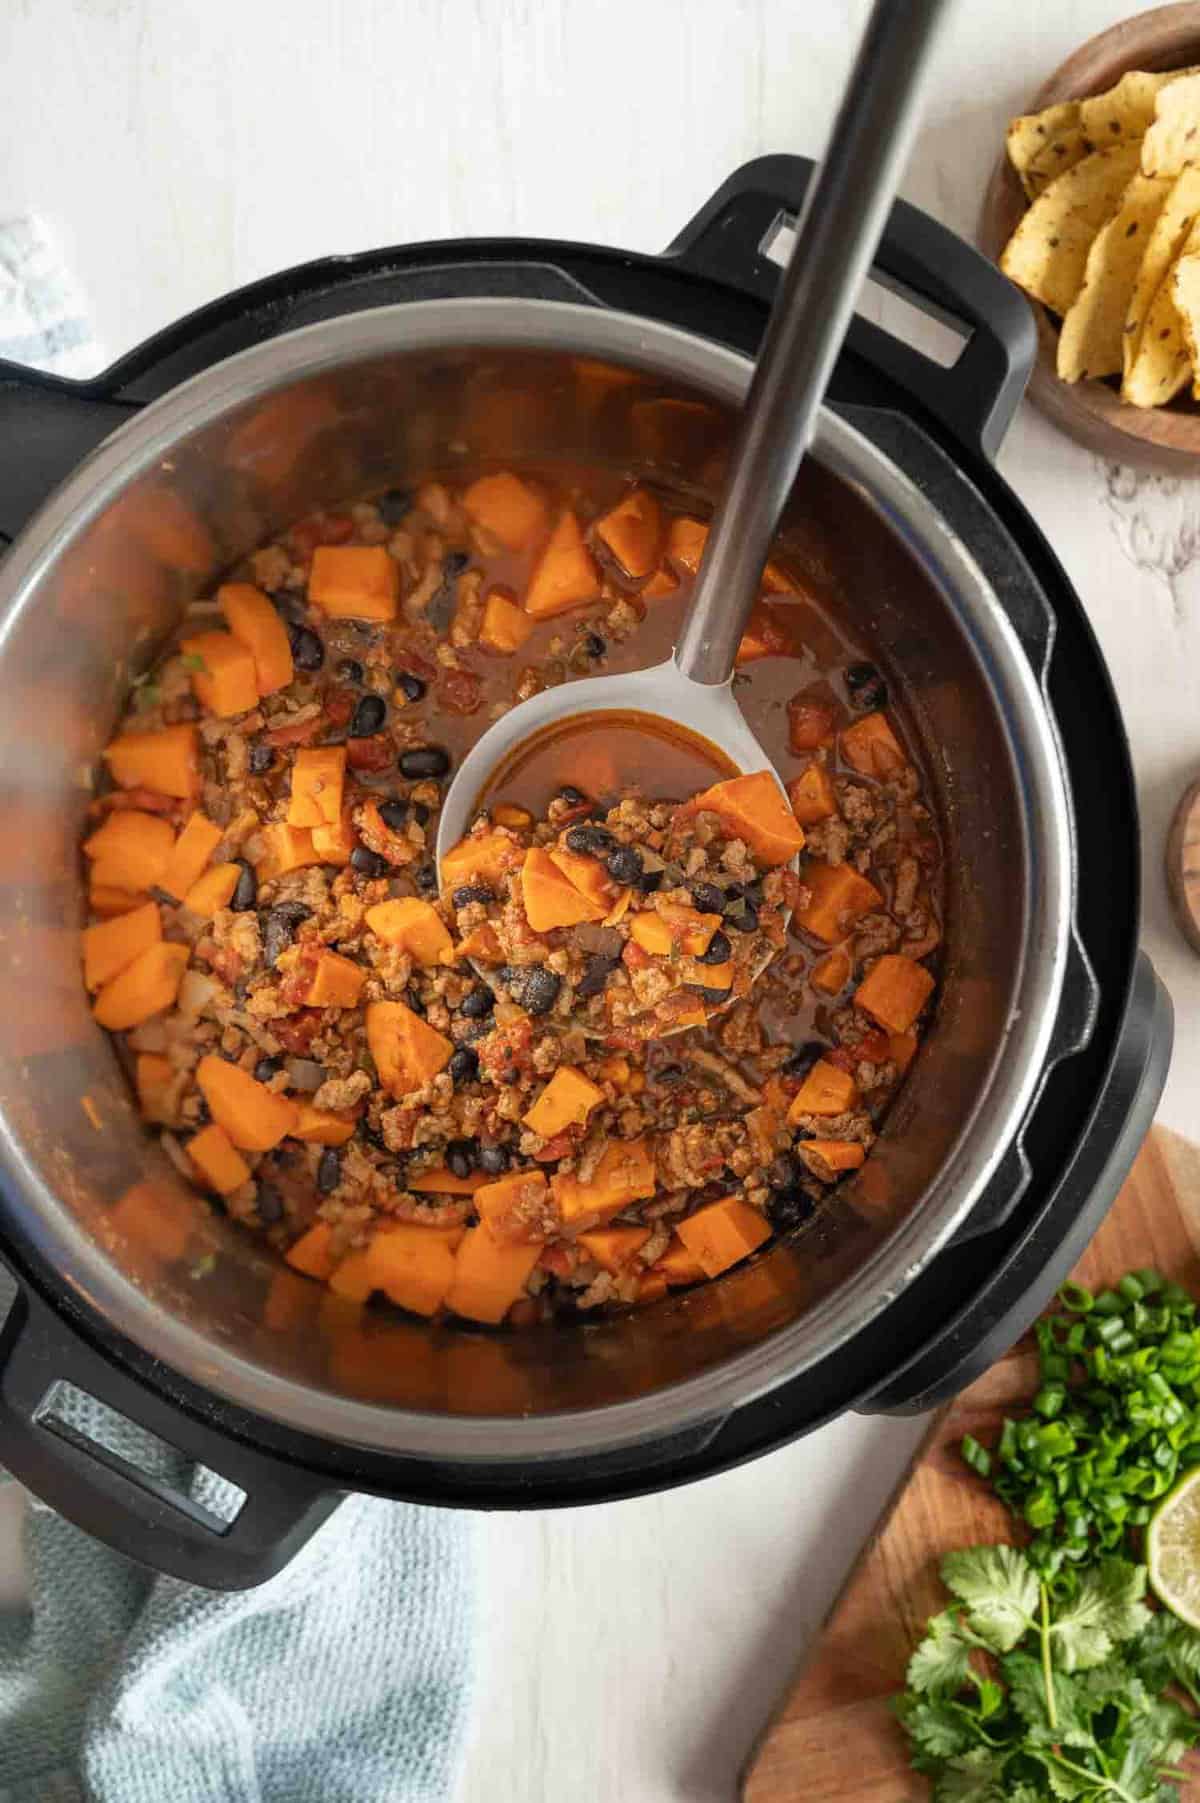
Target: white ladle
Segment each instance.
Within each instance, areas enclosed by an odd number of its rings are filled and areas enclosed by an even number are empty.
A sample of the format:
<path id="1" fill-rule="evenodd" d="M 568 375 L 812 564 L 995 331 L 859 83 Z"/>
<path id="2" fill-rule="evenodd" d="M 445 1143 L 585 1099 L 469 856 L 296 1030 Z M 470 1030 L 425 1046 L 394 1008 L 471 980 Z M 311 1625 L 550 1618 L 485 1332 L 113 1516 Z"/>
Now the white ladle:
<path id="1" fill-rule="evenodd" d="M 813 435 L 822 400 L 863 279 L 875 252 L 916 127 L 918 89 L 945 0 L 876 0 L 820 169 L 807 197 L 787 270 L 781 279 L 674 657 L 649 670 L 571 682 L 533 697 L 505 714 L 485 733 L 459 767 L 442 805 L 437 844 L 438 862 L 467 832 L 492 774 L 527 738 L 558 721 L 600 711 L 638 711 L 680 723 L 714 743 L 742 773 L 771 766 L 742 715 L 731 689 L 734 660 L 782 511 Z"/>

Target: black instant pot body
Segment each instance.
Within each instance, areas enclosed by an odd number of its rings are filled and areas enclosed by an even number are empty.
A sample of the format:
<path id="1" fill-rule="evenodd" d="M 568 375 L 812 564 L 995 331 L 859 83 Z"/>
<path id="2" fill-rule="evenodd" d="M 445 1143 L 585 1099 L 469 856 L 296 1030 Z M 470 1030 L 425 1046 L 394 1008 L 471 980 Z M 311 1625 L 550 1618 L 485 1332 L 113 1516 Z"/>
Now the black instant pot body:
<path id="1" fill-rule="evenodd" d="M 875 270 L 929 313 L 955 321 L 967 338 L 957 364 L 945 369 L 861 318 L 855 321 L 831 386 L 831 406 L 902 465 L 968 547 L 1019 631 L 1027 614 L 1048 612 L 1053 624 L 1046 689 L 1059 732 L 1075 824 L 1077 965 L 1032 1115 L 954 1241 L 869 1324 L 826 1359 L 711 1423 L 615 1450 L 525 1464 L 518 1474 L 483 1463 L 386 1454 L 308 1435 L 237 1407 L 180 1376 L 116 1332 L 42 1260 L 19 1228 L 20 1197 L 3 1198 L 0 1250 L 21 1288 L 0 1340 L 0 1458 L 33 1489 L 84 1527 L 154 1566 L 223 1588 L 257 1583 L 285 1562 L 346 1490 L 367 1490 L 429 1503 L 478 1507 L 551 1507 L 631 1496 L 703 1476 L 783 1444 L 846 1410 L 911 1414 L 958 1390 L 1021 1335 L 1075 1261 L 1112 1202 L 1151 1120 L 1165 1077 L 1171 1042 L 1171 1006 L 1139 948 L 1138 821 L 1129 749 L 1109 677 L 1082 607 L 1050 547 L 990 462 L 1022 393 L 1035 342 L 1026 306 L 988 264 L 931 220 L 898 204 Z M 811 164 L 777 156 L 746 165 L 715 195 L 661 258 L 541 241 L 477 241 L 385 250 L 308 265 L 244 289 L 162 333 L 90 384 L 69 384 L 0 367 L 0 536 L 11 536 L 79 458 L 148 402 L 233 353 L 304 325 L 386 305 L 484 295 L 584 302 L 665 322 L 752 356 L 762 334 L 777 271 L 765 250 L 781 221 L 800 206 Z M 233 1524 L 219 1523 L 96 1444 L 61 1427 L 47 1407 L 56 1382 L 86 1390 L 240 1485 L 248 1499 Z"/>

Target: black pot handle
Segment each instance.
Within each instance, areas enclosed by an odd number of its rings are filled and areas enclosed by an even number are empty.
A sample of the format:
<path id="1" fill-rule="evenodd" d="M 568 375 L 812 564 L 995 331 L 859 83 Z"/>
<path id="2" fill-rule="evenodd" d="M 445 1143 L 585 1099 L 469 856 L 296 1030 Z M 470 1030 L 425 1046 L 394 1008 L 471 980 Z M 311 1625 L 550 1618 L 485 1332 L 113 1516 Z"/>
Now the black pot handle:
<path id="1" fill-rule="evenodd" d="M 337 1506 L 342 1492 L 205 1426 L 103 1359 L 31 1290 L 21 1286 L 0 1334 L 0 1460 L 18 1480 L 74 1524 L 129 1558 L 168 1575 L 211 1589 L 231 1591 L 256 1587 L 282 1569 Z M 236 1485 L 246 1496 L 237 1516 L 228 1524 L 190 1498 L 54 1416 L 55 1386 L 70 1384 Z"/>
<path id="2" fill-rule="evenodd" d="M 923 406 L 970 451 L 994 457 L 1024 391 L 1037 350 L 1033 314 L 1016 288 L 979 252 L 941 224 L 903 200 L 896 201 L 873 267 L 875 278 L 898 291 L 928 314 L 969 334 L 957 360 L 947 369 L 860 315 L 852 325 L 847 342 Z M 780 271 L 764 249 L 783 215 L 798 214 L 815 166 L 810 158 L 773 154 L 748 162 L 728 178 L 670 245 L 666 254 L 691 270 L 770 300 Z"/>

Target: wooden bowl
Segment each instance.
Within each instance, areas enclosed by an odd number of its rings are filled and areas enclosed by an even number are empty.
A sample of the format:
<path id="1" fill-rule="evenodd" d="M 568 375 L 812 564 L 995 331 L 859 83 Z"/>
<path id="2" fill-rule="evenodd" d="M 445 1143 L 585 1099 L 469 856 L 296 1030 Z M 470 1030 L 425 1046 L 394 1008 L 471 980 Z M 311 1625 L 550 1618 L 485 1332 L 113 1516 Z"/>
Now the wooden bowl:
<path id="1" fill-rule="evenodd" d="M 1108 459 L 1171 475 L 1200 474 L 1200 408 L 1187 390 L 1163 408 L 1139 409 L 1122 402 L 1116 388 L 1101 380 L 1064 383 L 1056 376 L 1057 321 L 1043 306 L 1033 302 L 1040 346 L 1028 390 L 1029 397 L 1048 417 L 1091 450 Z M 1200 4 L 1187 3 L 1162 6 L 1120 23 L 1088 41 L 1050 76 L 1025 110 L 1031 113 L 1062 101 L 1081 98 L 1110 89 L 1130 69 L 1158 71 L 1200 63 Z M 979 230 L 981 249 L 995 261 L 1029 204 L 1017 174 L 1002 154 L 985 195 Z"/>

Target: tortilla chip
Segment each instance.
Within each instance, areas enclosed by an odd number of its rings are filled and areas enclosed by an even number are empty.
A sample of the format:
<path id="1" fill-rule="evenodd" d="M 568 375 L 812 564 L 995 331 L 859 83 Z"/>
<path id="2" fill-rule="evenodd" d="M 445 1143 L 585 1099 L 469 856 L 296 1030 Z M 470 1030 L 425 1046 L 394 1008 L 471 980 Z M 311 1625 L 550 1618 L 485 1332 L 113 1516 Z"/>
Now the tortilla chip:
<path id="1" fill-rule="evenodd" d="M 1184 343 L 1192 366 L 1193 397 L 1200 400 L 1200 255 L 1190 254 L 1179 257 L 1170 278 L 1171 293 L 1180 321 Z"/>
<path id="2" fill-rule="evenodd" d="M 1057 374 L 1068 383 L 1122 373 L 1124 328 L 1134 287 L 1152 229 L 1172 186 L 1168 180 L 1148 178 L 1137 171 L 1128 184 L 1115 215 L 1102 227 L 1089 248 L 1082 287 L 1064 320 L 1057 350 Z"/>
<path id="3" fill-rule="evenodd" d="M 1030 206 L 1003 251 L 999 264 L 1005 274 L 1034 298 L 1065 316 L 1082 285 L 1088 253 L 1096 234 L 1116 210 L 1123 193 L 1139 164 L 1137 143 L 1090 154 L 1051 183 Z"/>
<path id="4" fill-rule="evenodd" d="M 1123 351 L 1123 368 L 1127 377 L 1133 366 L 1142 340 L 1143 328 L 1154 300 L 1181 250 L 1195 218 L 1200 215 L 1200 171 L 1188 168 L 1175 179 L 1162 206 L 1147 243 L 1125 319 Z"/>
<path id="5" fill-rule="evenodd" d="M 1163 87 L 1193 73 L 1191 69 L 1153 73 L 1134 70 L 1124 75 L 1115 86 L 1100 94 L 1082 100 L 1079 104 L 1079 127 L 1097 149 L 1117 141 L 1142 137 L 1154 122 L 1157 97 Z"/>
<path id="6" fill-rule="evenodd" d="M 1174 176 L 1200 159 L 1200 74 L 1192 74 L 1181 78 L 1161 88 L 1156 98 L 1154 121 L 1147 130 L 1142 141 L 1142 172 L 1152 177 Z"/>
<path id="7" fill-rule="evenodd" d="M 1187 382 L 1192 372 L 1192 365 L 1185 340 L 1182 321 L 1173 296 L 1173 268 L 1161 285 L 1150 308 L 1133 365 L 1126 373 L 1121 390 L 1122 399 L 1132 405 L 1145 408 L 1165 405 Z M 1192 226 L 1179 252 L 1181 258 L 1200 251 L 1200 220 Z"/>
<path id="8" fill-rule="evenodd" d="M 1079 102 L 1071 101 L 1052 106 L 1039 113 L 1016 117 L 1009 124 L 1006 141 L 1007 153 L 1030 199 L 1034 199 L 1051 180 L 1082 159 L 1088 152 L 1089 147 L 1079 125 Z"/>

